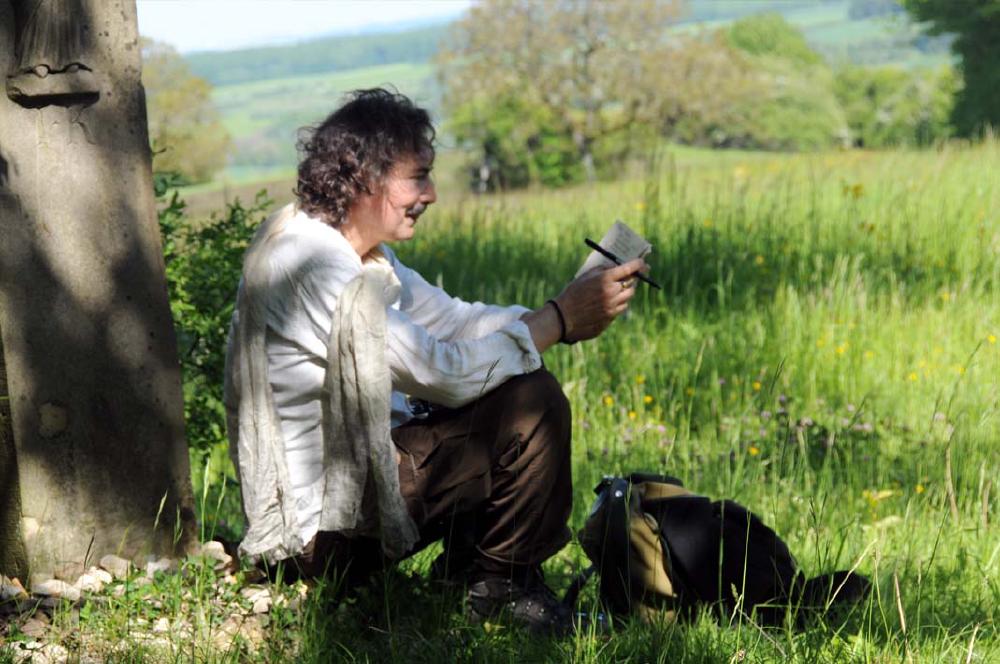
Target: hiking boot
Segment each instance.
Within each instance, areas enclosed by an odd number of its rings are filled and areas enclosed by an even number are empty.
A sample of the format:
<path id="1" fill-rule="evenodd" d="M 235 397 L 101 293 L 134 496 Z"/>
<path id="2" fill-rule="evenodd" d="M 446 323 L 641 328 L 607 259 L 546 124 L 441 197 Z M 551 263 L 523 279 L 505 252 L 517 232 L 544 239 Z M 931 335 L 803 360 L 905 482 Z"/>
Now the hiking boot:
<path id="1" fill-rule="evenodd" d="M 540 570 L 523 582 L 514 581 L 506 577 L 485 577 L 471 584 L 467 592 L 467 614 L 471 621 L 481 623 L 491 619 L 505 619 L 515 624 L 523 626 L 534 632 L 563 634 L 572 630 L 574 625 L 573 611 L 556 598 L 555 593 L 545 585 Z"/>

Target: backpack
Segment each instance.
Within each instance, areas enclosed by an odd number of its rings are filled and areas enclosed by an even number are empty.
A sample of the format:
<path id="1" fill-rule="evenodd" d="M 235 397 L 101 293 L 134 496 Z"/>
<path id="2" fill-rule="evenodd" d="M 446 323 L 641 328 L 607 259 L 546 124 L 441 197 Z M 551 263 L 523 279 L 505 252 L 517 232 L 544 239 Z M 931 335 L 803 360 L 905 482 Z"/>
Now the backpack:
<path id="1" fill-rule="evenodd" d="M 731 500 L 714 500 L 691 493 L 674 477 L 635 472 L 627 477 L 605 477 L 595 489 L 597 497 L 578 538 L 585 552 L 600 577 L 599 595 L 604 608 L 618 620 L 634 615 L 648 622 L 670 621 L 692 617 L 700 607 L 710 607 L 722 619 L 740 612 L 765 625 L 781 624 L 791 607 L 800 623 L 810 615 L 823 614 L 865 598 L 871 585 L 865 577 L 845 570 L 806 579 L 782 538 L 745 507 Z M 579 593 L 579 584 L 571 591 Z"/>

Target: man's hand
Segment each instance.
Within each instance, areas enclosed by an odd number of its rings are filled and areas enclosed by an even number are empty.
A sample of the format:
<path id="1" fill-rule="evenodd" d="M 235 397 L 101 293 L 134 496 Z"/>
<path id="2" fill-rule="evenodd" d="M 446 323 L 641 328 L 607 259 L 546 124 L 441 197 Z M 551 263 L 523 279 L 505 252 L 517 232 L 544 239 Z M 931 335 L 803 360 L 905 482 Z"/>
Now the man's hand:
<path id="1" fill-rule="evenodd" d="M 636 259 L 620 265 L 608 268 L 596 268 L 583 274 L 568 284 L 555 299 L 565 318 L 566 330 L 565 340 L 574 341 L 590 339 L 599 335 L 610 325 L 613 320 L 627 309 L 629 300 L 634 296 L 637 279 L 635 273 L 648 271 L 648 266 L 643 259 Z"/>

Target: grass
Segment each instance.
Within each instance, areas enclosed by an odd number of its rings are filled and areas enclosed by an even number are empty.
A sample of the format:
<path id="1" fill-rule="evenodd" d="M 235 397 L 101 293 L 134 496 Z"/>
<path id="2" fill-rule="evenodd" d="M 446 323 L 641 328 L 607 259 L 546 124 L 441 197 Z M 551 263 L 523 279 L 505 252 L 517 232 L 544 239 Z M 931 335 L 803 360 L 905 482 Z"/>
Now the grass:
<path id="1" fill-rule="evenodd" d="M 803 631 L 760 629 L 738 618 L 719 624 L 705 616 L 690 625 L 627 625 L 610 637 L 586 633 L 562 640 L 529 637 L 514 629 L 470 625 L 461 615 L 459 591 L 441 590 L 423 578 L 436 551 L 424 551 L 348 602 L 334 602 L 332 588 L 315 587 L 296 612 L 285 608 L 270 615 L 255 651 L 236 641 L 222 648 L 212 639 L 226 619 L 211 572 L 193 561 L 185 575 L 167 577 L 79 615 L 72 633 L 136 646 L 127 657 L 108 650 L 110 661 L 479 661 L 686 662 L 997 661 L 1000 657 L 1000 531 L 997 520 L 1000 467 L 1000 384 L 1000 216 L 1000 143 L 947 147 L 937 151 L 851 152 L 810 155 L 667 153 L 642 177 L 555 192 L 529 192 L 442 202 L 423 219 L 418 237 L 397 249 L 405 261 L 461 297 L 536 306 L 558 291 L 585 256 L 583 236 L 598 237 L 617 216 L 647 236 L 656 248 L 650 264 L 664 291 L 641 290 L 631 314 L 596 341 L 554 349 L 545 360 L 561 381 L 574 409 L 574 528 L 581 526 L 600 475 L 645 470 L 672 473 L 700 494 L 734 499 L 752 508 L 784 537 L 807 574 L 854 566 L 874 579 L 876 591 L 844 624 L 817 624 Z M 224 497 L 211 472 L 197 489 L 203 523 L 238 529 L 240 517 L 232 486 Z M 562 589 L 585 561 L 577 544 L 570 544 L 545 566 L 553 584 Z M 192 631 L 165 634 L 167 645 L 149 646 L 149 625 L 162 616 L 192 624 Z M 592 584 L 581 600 L 587 609 L 596 601 Z"/>

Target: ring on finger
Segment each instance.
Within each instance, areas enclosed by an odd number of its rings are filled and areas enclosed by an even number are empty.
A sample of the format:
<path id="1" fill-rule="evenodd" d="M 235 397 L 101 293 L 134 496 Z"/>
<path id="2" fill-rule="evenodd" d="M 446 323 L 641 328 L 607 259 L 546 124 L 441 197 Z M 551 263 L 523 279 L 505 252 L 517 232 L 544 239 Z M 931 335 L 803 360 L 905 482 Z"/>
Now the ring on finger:
<path id="1" fill-rule="evenodd" d="M 632 287 L 635 281 L 635 278 L 629 278 L 621 281 L 622 290 L 626 290 Z"/>

